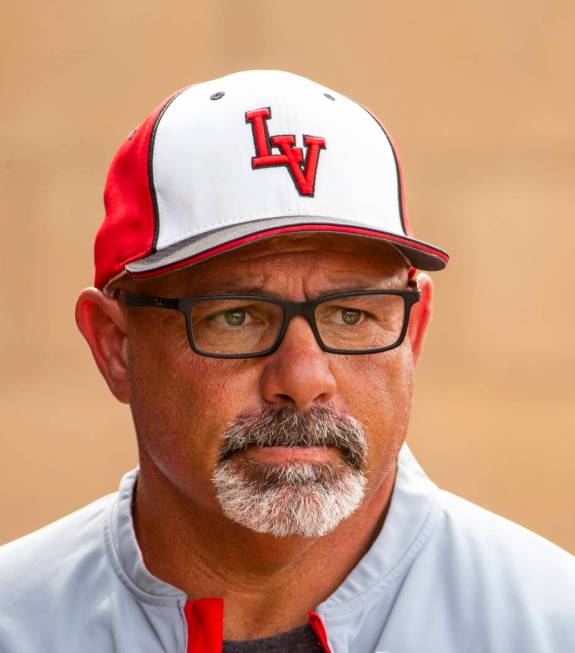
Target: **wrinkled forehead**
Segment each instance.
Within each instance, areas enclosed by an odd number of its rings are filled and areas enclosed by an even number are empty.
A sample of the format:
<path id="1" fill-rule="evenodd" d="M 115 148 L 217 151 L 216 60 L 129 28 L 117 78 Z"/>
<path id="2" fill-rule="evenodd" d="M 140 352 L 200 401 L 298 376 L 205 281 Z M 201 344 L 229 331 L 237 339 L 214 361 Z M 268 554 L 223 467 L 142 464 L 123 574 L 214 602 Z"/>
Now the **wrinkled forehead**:
<path id="1" fill-rule="evenodd" d="M 352 283 L 360 282 L 373 283 L 396 279 L 399 284 L 405 282 L 410 266 L 402 254 L 392 246 L 377 239 L 336 234 L 286 234 L 248 244 L 191 265 L 186 268 L 145 280 L 121 279 L 118 285 L 156 293 L 194 293 L 245 287 L 255 289 L 268 283 L 281 281 L 282 277 L 304 275 L 309 282 L 314 277 L 330 280 L 339 285 L 345 285 L 346 278 Z"/>

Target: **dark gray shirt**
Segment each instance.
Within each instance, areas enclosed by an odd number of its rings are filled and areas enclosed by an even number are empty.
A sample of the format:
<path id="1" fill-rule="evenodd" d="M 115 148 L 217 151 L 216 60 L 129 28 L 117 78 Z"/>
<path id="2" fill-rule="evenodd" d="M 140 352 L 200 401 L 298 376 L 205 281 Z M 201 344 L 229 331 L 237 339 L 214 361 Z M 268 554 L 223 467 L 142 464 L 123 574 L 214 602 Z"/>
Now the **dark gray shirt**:
<path id="1" fill-rule="evenodd" d="M 317 653 L 323 650 L 309 623 L 292 630 L 270 637 L 253 640 L 231 641 L 225 641 L 223 647 L 223 653 Z"/>

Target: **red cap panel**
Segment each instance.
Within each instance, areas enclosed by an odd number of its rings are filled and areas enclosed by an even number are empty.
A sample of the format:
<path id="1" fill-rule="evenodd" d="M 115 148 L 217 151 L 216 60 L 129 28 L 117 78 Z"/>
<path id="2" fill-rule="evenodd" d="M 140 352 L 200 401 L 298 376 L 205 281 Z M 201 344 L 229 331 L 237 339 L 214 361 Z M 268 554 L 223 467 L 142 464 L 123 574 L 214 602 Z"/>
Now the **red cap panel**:
<path id="1" fill-rule="evenodd" d="M 150 254 L 153 249 L 155 226 L 154 209 L 150 185 L 150 149 L 153 145 L 153 137 L 156 125 L 163 112 L 170 102 L 170 98 L 155 109 L 124 141 L 113 160 L 108 173 L 104 195 L 106 214 L 95 240 L 95 286 L 102 289 L 109 280 L 121 273 L 128 262 Z"/>

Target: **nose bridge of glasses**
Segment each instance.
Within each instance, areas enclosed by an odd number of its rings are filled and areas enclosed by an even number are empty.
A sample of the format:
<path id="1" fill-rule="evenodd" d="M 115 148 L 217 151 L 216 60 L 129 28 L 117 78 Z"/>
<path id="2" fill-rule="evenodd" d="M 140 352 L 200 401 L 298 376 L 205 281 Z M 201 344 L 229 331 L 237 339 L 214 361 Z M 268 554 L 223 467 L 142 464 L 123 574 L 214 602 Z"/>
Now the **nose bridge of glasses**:
<path id="1" fill-rule="evenodd" d="M 279 336 L 282 340 L 294 317 L 303 317 L 308 324 L 314 336 L 319 343 L 317 328 L 315 322 L 315 308 L 316 302 L 310 301 L 283 301 L 282 305 L 284 313 L 284 320 L 283 327 Z"/>

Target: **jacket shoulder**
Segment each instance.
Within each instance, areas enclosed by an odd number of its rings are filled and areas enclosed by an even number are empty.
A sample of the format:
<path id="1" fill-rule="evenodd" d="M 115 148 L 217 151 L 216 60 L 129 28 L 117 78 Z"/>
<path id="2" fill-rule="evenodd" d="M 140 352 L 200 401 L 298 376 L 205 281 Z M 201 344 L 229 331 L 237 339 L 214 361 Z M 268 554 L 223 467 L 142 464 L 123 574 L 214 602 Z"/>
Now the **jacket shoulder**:
<path id="1" fill-rule="evenodd" d="M 451 493 L 441 490 L 439 503 L 440 511 L 440 533 L 454 546 L 467 550 L 469 554 L 474 555 L 477 562 L 484 560 L 492 563 L 505 561 L 511 572 L 522 572 L 537 560 L 539 568 L 545 568 L 549 573 L 558 572 L 565 573 L 575 581 L 575 557 L 563 549 L 548 540 L 520 525 Z M 524 573 L 519 576 L 524 579 Z"/>
<path id="2" fill-rule="evenodd" d="M 0 547 L 0 609 L 8 603 L 12 603 L 23 595 L 42 595 L 44 588 L 53 587 L 56 578 L 61 579 L 77 571 L 78 567 L 87 568 L 105 555 L 104 532 L 105 515 L 108 507 L 114 500 L 116 493 L 101 498 L 75 512 L 68 515 L 36 531 Z"/>
<path id="3" fill-rule="evenodd" d="M 546 539 L 511 521 L 445 491 L 441 491 L 438 528 L 432 537 L 430 552 L 443 576 L 442 582 L 461 612 L 462 620 L 475 625 L 481 624 L 482 636 L 477 635 L 487 650 L 530 651 L 546 651 L 565 650 L 566 643 L 575 641 L 575 611 L 573 600 L 575 593 L 575 557 Z M 509 647 L 505 650 L 501 642 Z"/>

